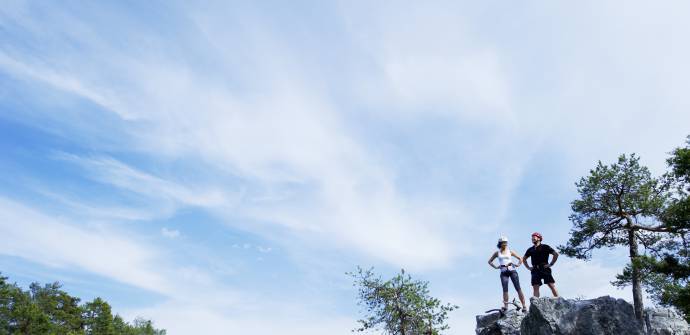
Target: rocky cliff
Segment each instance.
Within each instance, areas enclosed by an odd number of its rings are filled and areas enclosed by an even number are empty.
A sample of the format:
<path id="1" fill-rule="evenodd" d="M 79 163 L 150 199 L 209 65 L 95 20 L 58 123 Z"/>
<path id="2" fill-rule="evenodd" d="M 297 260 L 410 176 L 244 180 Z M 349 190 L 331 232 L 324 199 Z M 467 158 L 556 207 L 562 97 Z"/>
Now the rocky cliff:
<path id="1" fill-rule="evenodd" d="M 477 316 L 476 335 L 571 335 L 619 334 L 642 335 L 690 335 L 690 327 L 686 321 L 670 309 L 646 309 L 645 325 L 641 325 L 635 318 L 632 305 L 623 300 L 606 296 L 589 300 L 568 300 L 561 298 L 532 298 L 529 312 L 525 314 L 512 310 L 503 315 L 498 312 L 490 314 Z"/>

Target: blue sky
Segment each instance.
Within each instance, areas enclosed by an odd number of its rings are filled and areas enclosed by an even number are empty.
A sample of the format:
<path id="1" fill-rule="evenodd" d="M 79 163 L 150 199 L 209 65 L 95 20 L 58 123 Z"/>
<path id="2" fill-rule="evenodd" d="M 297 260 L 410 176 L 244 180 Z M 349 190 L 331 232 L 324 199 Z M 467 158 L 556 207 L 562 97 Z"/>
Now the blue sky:
<path id="1" fill-rule="evenodd" d="M 544 3 L 466 2 L 207 2 L 202 5 L 177 2 L 48 2 L 8 1 L 0 11 L 0 271 L 20 283 L 62 281 L 67 290 L 88 300 L 101 295 L 124 317 L 145 316 L 173 334 L 244 332 L 258 334 L 349 334 L 357 318 L 356 293 L 344 273 L 362 265 L 389 275 L 403 267 L 416 277 L 430 281 L 432 294 L 462 307 L 451 315 L 449 335 L 472 333 L 475 315 L 500 303 L 499 278 L 486 264 L 499 235 L 508 235 L 515 250 L 525 251 L 531 231 L 542 231 L 548 244 L 557 245 L 567 241 L 569 204 L 575 197 L 574 182 L 600 160 L 612 163 L 620 153 L 637 152 L 654 173 L 663 173 L 667 153 L 690 135 L 690 55 L 688 3 L 608 2 Z M 608 284 L 625 260 L 623 250 L 599 251 L 591 262 L 562 259 L 554 271 L 559 288 L 566 297 L 592 297 L 608 294 L 629 299 L 629 292 L 616 290 Z"/>

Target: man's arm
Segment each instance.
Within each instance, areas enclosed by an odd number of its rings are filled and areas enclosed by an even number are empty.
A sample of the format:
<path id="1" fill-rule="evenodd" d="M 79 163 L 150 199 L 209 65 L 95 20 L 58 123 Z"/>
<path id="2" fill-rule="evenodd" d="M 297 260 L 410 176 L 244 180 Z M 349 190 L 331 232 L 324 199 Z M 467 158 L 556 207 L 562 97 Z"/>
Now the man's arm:
<path id="1" fill-rule="evenodd" d="M 548 267 L 552 267 L 556 262 L 559 256 L 559 254 L 556 250 L 552 249 L 551 250 L 551 255 L 553 256 L 551 261 L 548 265 Z"/>
<path id="2" fill-rule="evenodd" d="M 532 268 L 529 263 L 528 260 L 530 257 L 530 253 L 525 253 L 525 255 L 523 257 L 523 261 L 526 268 L 531 271 L 532 269 Z"/>

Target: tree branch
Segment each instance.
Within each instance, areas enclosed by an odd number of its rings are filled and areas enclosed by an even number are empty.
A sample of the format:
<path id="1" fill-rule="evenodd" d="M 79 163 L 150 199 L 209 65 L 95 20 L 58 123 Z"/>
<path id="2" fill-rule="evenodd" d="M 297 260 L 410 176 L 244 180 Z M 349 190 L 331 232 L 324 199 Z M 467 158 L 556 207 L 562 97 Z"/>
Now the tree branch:
<path id="1" fill-rule="evenodd" d="M 610 227 L 604 231 L 602 237 L 599 239 L 594 243 L 589 245 L 585 250 L 585 252 L 589 252 L 600 247 L 603 242 L 606 241 L 607 236 L 612 233 L 616 229 L 620 228 L 621 227 L 612 226 Z M 621 217 L 606 224 L 609 225 L 614 225 L 620 223 L 624 218 Z"/>
<path id="2" fill-rule="evenodd" d="M 653 232 L 670 232 L 670 230 L 665 226 L 661 225 L 655 226 L 635 225 L 634 224 L 629 227 L 634 230 L 641 230 Z"/>

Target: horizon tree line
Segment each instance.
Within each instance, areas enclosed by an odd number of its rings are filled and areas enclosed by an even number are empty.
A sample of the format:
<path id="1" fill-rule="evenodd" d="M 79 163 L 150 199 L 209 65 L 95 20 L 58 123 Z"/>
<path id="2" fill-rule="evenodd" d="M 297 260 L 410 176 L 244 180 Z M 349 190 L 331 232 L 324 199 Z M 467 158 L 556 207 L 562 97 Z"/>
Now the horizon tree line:
<path id="1" fill-rule="evenodd" d="M 137 317 L 132 323 L 127 322 L 118 314 L 113 315 L 111 307 L 106 301 L 98 297 L 91 301 L 80 304 L 81 299 L 71 295 L 62 289 L 62 284 L 57 282 L 41 285 L 35 282 L 30 285 L 28 290 L 24 290 L 15 283 L 9 283 L 6 278 L 0 272 L 0 335 L 16 334 L 29 335 L 165 335 L 166 331 L 162 329 L 156 329 L 152 321 Z"/>

